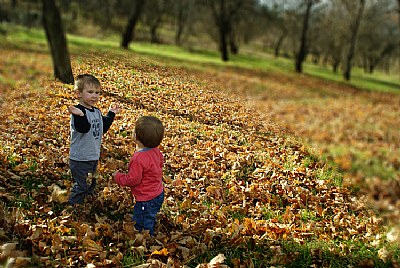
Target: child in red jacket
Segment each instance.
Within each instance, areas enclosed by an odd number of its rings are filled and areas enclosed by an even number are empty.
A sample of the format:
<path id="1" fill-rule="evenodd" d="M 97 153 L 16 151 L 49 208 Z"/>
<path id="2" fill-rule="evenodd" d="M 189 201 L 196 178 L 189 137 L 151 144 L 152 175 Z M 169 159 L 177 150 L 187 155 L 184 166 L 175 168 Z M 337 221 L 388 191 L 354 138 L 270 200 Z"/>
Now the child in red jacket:
<path id="1" fill-rule="evenodd" d="M 134 141 L 137 145 L 138 149 L 133 155 L 130 160 L 128 168 L 128 173 L 124 173 L 118 172 L 114 173 L 114 179 L 116 183 L 122 186 L 129 186 L 133 195 L 136 200 L 132 218 L 135 223 L 135 228 L 140 231 L 145 230 L 149 230 L 150 234 L 154 236 L 154 231 L 156 216 L 160 209 L 164 200 L 164 188 L 162 180 L 164 159 L 162 154 L 158 147 L 162 140 L 164 135 L 164 127 L 162 123 L 158 118 L 150 116 L 142 116 L 136 121 L 134 134 L 133 137 Z"/>

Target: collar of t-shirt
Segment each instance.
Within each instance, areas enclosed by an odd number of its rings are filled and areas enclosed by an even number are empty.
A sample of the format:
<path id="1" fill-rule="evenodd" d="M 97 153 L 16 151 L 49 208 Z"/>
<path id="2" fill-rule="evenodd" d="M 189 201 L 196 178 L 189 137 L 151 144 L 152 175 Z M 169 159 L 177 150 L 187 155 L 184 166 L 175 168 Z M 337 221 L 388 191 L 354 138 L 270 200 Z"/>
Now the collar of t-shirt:
<path id="1" fill-rule="evenodd" d="M 139 148 L 138 152 L 145 152 L 150 150 L 154 148 L 146 147 L 145 147 L 140 149 Z"/>

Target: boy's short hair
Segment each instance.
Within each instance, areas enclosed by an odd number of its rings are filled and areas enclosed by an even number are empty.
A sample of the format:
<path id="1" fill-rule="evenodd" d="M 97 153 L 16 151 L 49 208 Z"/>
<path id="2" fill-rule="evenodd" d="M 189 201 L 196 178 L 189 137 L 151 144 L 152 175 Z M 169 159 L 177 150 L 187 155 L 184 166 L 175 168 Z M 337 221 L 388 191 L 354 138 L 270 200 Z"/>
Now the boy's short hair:
<path id="1" fill-rule="evenodd" d="M 74 89 L 79 91 L 82 92 L 86 85 L 91 85 L 95 87 L 99 87 L 100 89 L 100 81 L 94 76 L 90 74 L 81 74 L 76 77 L 75 82 Z"/>
<path id="2" fill-rule="evenodd" d="M 135 128 L 136 139 L 138 139 L 145 147 L 154 148 L 160 145 L 164 135 L 164 127 L 162 123 L 158 118 L 151 116 L 142 116 L 136 121 Z"/>

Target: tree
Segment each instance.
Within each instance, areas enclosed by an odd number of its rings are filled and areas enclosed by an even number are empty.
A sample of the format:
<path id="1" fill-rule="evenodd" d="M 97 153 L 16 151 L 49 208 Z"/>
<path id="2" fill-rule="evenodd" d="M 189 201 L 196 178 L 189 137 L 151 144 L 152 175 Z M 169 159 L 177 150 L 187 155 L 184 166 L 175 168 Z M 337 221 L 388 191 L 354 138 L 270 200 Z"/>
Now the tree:
<path id="1" fill-rule="evenodd" d="M 360 0 L 356 1 L 352 0 L 344 0 L 342 1 L 350 13 L 352 10 L 356 10 L 356 13 L 354 18 L 352 22 L 351 21 L 350 32 L 351 36 L 350 39 L 349 48 L 345 61 L 344 71 L 343 75 L 345 80 L 348 81 L 351 79 L 351 75 L 352 61 L 354 57 L 357 37 L 358 32 L 363 14 L 364 9 L 365 5 L 365 0 Z M 356 5 L 357 9 L 354 9 L 354 5 Z"/>
<path id="2" fill-rule="evenodd" d="M 241 7 L 242 7 L 244 0 L 206 0 L 205 2 L 211 10 L 214 21 L 218 31 L 218 36 L 219 48 L 221 55 L 222 61 L 229 61 L 228 43 L 230 34 L 232 30 L 233 21 L 238 14 Z"/>
<path id="3" fill-rule="evenodd" d="M 333 73 L 337 73 L 342 59 L 343 50 L 344 50 L 345 39 L 347 31 L 346 25 L 342 22 L 346 20 L 347 16 L 343 10 L 343 6 L 338 3 L 333 2 L 328 4 L 326 9 L 324 9 L 322 14 L 319 15 L 320 21 L 318 24 L 319 30 L 316 31 L 315 36 L 317 36 L 317 40 L 313 42 L 317 42 L 322 48 L 323 58 L 323 62 L 331 64 Z"/>
<path id="4" fill-rule="evenodd" d="M 363 22 L 359 29 L 357 50 L 358 54 L 362 56 L 364 71 L 372 74 L 374 70 L 385 58 L 389 58 L 395 51 L 398 46 L 399 36 L 398 26 L 393 17 L 393 2 L 390 0 L 381 0 L 376 2 L 372 2 L 366 6 L 364 11 Z"/>
<path id="5" fill-rule="evenodd" d="M 150 42 L 153 43 L 159 43 L 161 42 L 158 36 L 157 32 L 162 22 L 164 16 L 167 10 L 170 6 L 168 2 L 168 0 L 147 0 L 146 3 L 146 7 L 144 11 L 144 20 L 150 31 Z"/>
<path id="6" fill-rule="evenodd" d="M 400 30 L 400 0 L 396 1 L 398 2 L 398 8 L 397 6 L 398 16 L 398 20 L 399 32 Z"/>
<path id="7" fill-rule="evenodd" d="M 59 79 L 64 83 L 70 84 L 74 83 L 74 77 L 73 77 L 69 53 L 68 51 L 66 38 L 59 10 L 55 4 L 54 0 L 42 0 L 43 10 L 43 23 L 47 39 L 51 52 L 54 70 L 54 76 Z"/>
<path id="8" fill-rule="evenodd" d="M 122 36 L 121 47 L 127 49 L 128 49 L 130 42 L 133 40 L 134 36 L 134 31 L 137 23 L 142 13 L 143 7 L 144 9 L 145 1 L 143 0 L 134 0 L 131 14 L 129 18 L 123 34 Z"/>
<path id="9" fill-rule="evenodd" d="M 283 43 L 288 34 L 288 30 L 286 25 L 284 22 L 284 18 L 281 18 L 277 17 L 276 20 L 278 20 L 278 23 L 276 23 L 276 28 L 278 29 L 278 33 L 276 34 L 278 37 L 275 43 L 274 44 L 274 55 L 275 57 L 279 57 L 280 55 L 280 51 Z"/>
<path id="10" fill-rule="evenodd" d="M 171 3 L 173 7 L 172 11 L 172 15 L 175 17 L 176 24 L 175 41 L 175 45 L 179 45 L 178 46 L 182 44 L 182 37 L 186 29 L 189 25 L 191 18 L 194 14 L 194 4 L 195 2 L 184 0 L 176 0 Z"/>
<path id="11" fill-rule="evenodd" d="M 318 1 L 312 0 L 306 0 L 305 4 L 306 6 L 306 11 L 303 20 L 302 32 L 301 36 L 300 47 L 295 59 L 295 71 L 299 73 L 302 73 L 302 65 L 307 55 L 308 50 L 307 37 L 307 32 L 308 34 L 310 15 L 312 6 Z"/>

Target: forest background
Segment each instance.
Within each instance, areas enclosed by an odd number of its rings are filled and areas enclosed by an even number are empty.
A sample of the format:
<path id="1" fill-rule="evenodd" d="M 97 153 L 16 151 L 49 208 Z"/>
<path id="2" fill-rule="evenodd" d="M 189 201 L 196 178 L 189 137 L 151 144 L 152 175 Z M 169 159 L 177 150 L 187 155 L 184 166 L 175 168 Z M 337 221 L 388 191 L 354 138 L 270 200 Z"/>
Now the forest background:
<path id="1" fill-rule="evenodd" d="M 166 258 L 192 265 L 209 259 L 215 254 L 223 251 L 230 266 L 263 264 L 296 265 L 300 263 L 335 266 L 334 259 L 314 241 L 323 241 L 315 228 L 315 222 L 330 222 L 340 231 L 332 237 L 340 238 L 336 247 L 345 248 L 338 256 L 345 256 L 349 250 L 355 255 L 342 263 L 370 265 L 398 265 L 398 250 L 388 242 L 398 239 L 399 204 L 399 42 L 399 3 L 394 1 L 333 1 L 103 1 L 101 5 L 96 1 L 56 1 L 70 48 L 73 70 L 91 70 L 85 56 L 93 57 L 93 64 L 98 65 L 97 75 L 108 77 L 116 73 L 119 85 L 106 84 L 112 91 L 106 93 L 107 102 L 120 96 L 140 107 L 155 96 L 154 89 L 169 91 L 173 85 L 185 83 L 181 68 L 216 90 L 208 93 L 216 97 L 227 93 L 230 99 L 245 102 L 260 113 L 271 135 L 286 139 L 296 139 L 318 156 L 303 157 L 299 162 L 333 185 L 350 189 L 349 197 L 361 198 L 370 211 L 375 211 L 383 221 L 385 229 L 378 232 L 373 228 L 380 219 L 369 223 L 360 215 L 357 229 L 348 232 L 354 236 L 375 233 L 377 238 L 370 243 L 355 238 L 351 247 L 342 243 L 343 219 L 354 225 L 354 211 L 347 219 L 348 208 L 327 213 L 325 205 L 309 208 L 288 206 L 284 200 L 276 200 L 273 194 L 268 201 L 252 195 L 258 186 L 251 179 L 267 176 L 274 177 L 254 156 L 252 148 L 234 161 L 231 155 L 226 158 L 226 170 L 214 167 L 224 180 L 229 176 L 245 183 L 242 194 L 236 195 L 235 189 L 226 193 L 204 171 L 203 162 L 197 162 L 206 196 L 196 201 L 196 190 L 184 183 L 190 197 L 177 206 L 178 215 L 163 213 L 168 222 L 182 231 L 181 237 L 159 239 L 163 245 L 152 247 L 144 244 L 145 251 L 130 247 L 121 249 L 123 253 L 122 263 L 137 263 L 151 257 L 162 261 Z M 17 85 L 28 83 L 23 74 L 27 58 L 38 64 L 46 50 L 45 36 L 35 28 L 42 27 L 42 3 L 38 1 L 2 1 L 0 13 L 3 50 L 2 93 L 16 92 L 6 99 L 15 104 L 11 111 L 16 112 L 23 99 L 37 94 L 16 91 Z M 15 176 L 24 180 L 35 178 L 39 174 L 41 159 L 27 156 L 22 144 L 3 132 L 3 177 L 6 182 Z M 33 245 L 34 254 L 42 264 L 60 259 L 58 245 L 47 246 L 49 237 L 38 231 L 37 223 L 30 222 L 13 230 L 13 236 L 18 238 L 21 251 Z M 81 240 L 78 235 L 78 244 L 69 245 L 66 255 L 72 259 L 77 248 L 83 249 L 83 258 L 86 263 L 111 259 L 113 263 L 121 263 L 118 253 L 101 256 L 109 237 L 89 236 L 91 240 Z M 217 222 L 227 223 L 220 218 L 227 217 L 232 220 L 225 229 L 201 237 L 202 220 L 184 223 L 180 214 L 189 217 L 201 208 L 213 215 L 217 206 L 232 200 L 232 207 L 217 217 Z M 208 131 L 196 124 L 208 122 L 198 119 L 193 104 L 204 105 L 208 98 L 202 102 L 188 97 L 187 101 L 171 98 L 169 114 L 193 119 L 183 125 L 199 140 Z M 130 75 L 111 67 L 113 63 L 122 68 L 133 65 L 139 74 L 140 86 L 153 90 L 141 100 L 132 98 L 132 92 L 120 91 L 120 87 L 132 88 L 126 80 Z M 302 151 L 288 146 L 286 141 L 279 150 L 285 157 L 281 166 L 273 165 L 277 170 L 291 170 L 301 179 L 302 168 L 296 167 Z M 212 114 L 209 120 L 218 122 L 215 134 L 225 130 L 232 139 L 233 133 L 221 122 L 243 127 L 243 123 L 235 125 L 228 115 L 237 102 L 221 100 L 219 116 Z M 258 242 L 240 254 L 243 246 L 255 242 L 248 238 L 266 231 L 276 234 L 272 238 L 279 242 Z M 296 244 L 280 244 L 291 233 L 301 232 L 301 239 L 312 236 L 304 248 Z M 188 170 L 173 161 L 166 164 L 169 175 L 174 181 Z M 250 211 L 245 202 L 268 203 L 268 213 L 264 211 L 261 217 Z M 6 211 L 21 205 L 23 195 L 12 198 L 6 193 L 3 197 Z M 33 66 L 36 71 L 27 76 L 41 81 L 48 67 Z M 6 119 L 3 128 L 19 132 L 15 119 Z M 313 183 L 321 182 L 305 172 L 315 197 L 321 198 Z M 290 187 L 278 190 L 273 186 L 268 193 L 286 191 L 302 202 L 304 197 L 290 192 Z M 65 92 L 49 93 L 71 100 L 71 92 L 62 86 Z M 181 153 L 174 150 L 168 142 L 164 150 L 175 156 Z M 289 227 L 293 220 L 297 225 L 300 218 L 308 227 Z M 172 74 L 178 81 L 160 82 L 160 75 L 165 79 Z M 50 250 L 54 253 L 52 261 L 40 256 Z M 267 247 L 269 260 L 258 260 Z M 18 61 L 13 49 L 28 57 Z M 126 138 L 126 129 L 119 129 L 116 136 Z M 145 55 L 142 63 L 129 52 Z M 207 247 L 200 250 L 192 245 L 193 240 Z M 92 222 L 95 230 L 104 221 L 97 219 Z M 236 137 L 239 146 L 247 146 L 244 139 Z M 242 202 L 240 211 L 234 208 L 238 198 Z M 199 85 L 189 85 L 196 96 Z M 201 228 L 193 233 L 185 233 L 194 226 Z M 193 158 L 209 157 L 201 151 Z M 2 218 L 3 230 L 11 223 Z M 109 195 L 98 198 L 106 205 Z M 27 143 L 34 148 L 37 136 Z M 181 247 L 174 250 L 168 239 Z M 52 207 L 51 211 L 59 213 L 62 207 Z M 64 249 L 69 242 L 63 239 L 60 245 Z M 226 248 L 226 242 L 235 244 L 233 248 Z M 269 221 L 267 226 L 260 227 L 261 221 Z M 61 87 L 46 82 L 45 87 Z M 28 27 L 28 33 L 15 25 Z M 148 111 L 154 111 L 151 105 L 144 105 Z M 147 70 L 156 65 L 157 72 Z M 34 194 L 28 194 L 29 198 L 38 199 Z M 43 208 L 33 206 L 43 214 Z M 277 220 L 279 228 L 271 226 Z M 105 53 L 105 59 L 96 52 Z M 51 187 L 50 180 L 43 184 Z M 18 69 L 11 72 L 10 65 Z M 34 173 L 27 176 L 26 169 Z M 30 231 L 20 231 L 28 226 Z M 139 237 L 130 233 L 131 239 Z M 122 52 L 127 61 L 120 58 Z"/>

